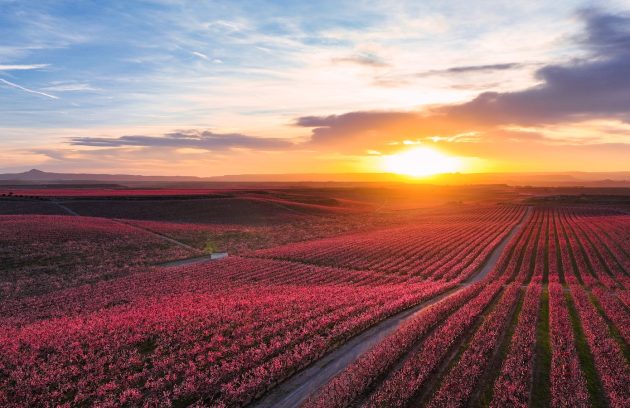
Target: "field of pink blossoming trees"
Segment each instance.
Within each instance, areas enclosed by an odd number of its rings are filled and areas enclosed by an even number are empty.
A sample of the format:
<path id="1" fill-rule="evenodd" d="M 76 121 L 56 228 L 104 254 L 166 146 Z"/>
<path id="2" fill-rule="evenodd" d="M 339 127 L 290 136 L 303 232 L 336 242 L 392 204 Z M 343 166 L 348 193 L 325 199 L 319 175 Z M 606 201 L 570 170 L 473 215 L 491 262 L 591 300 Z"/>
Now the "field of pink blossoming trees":
<path id="1" fill-rule="evenodd" d="M 257 225 L 177 222 L 152 219 L 107 218 L 78 215 L 0 215 L 0 407 L 71 406 L 204 406 L 219 407 L 270 406 L 267 401 L 286 401 L 278 406 L 329 407 L 630 407 L 630 215 L 605 207 L 479 203 L 444 206 L 424 212 L 384 215 L 349 214 L 316 215 L 308 208 L 309 229 L 283 225 Z M 352 343 L 403 315 L 407 316 L 351 359 L 340 360 L 329 376 L 316 383 L 299 375 L 327 356 L 342 352 Z M 228 258 L 168 266 L 169 261 L 199 257 L 219 245 L 234 249 Z M 299 392 L 283 395 L 283 384 L 300 384 Z M 334 227 L 343 220 L 353 227 Z"/>

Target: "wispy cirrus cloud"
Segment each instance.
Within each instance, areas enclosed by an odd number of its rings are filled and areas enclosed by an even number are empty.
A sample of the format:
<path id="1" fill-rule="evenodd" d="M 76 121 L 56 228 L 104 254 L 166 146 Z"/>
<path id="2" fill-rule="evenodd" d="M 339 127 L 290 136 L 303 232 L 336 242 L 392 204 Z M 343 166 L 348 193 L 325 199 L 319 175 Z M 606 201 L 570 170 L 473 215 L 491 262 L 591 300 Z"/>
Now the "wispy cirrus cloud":
<path id="1" fill-rule="evenodd" d="M 209 57 L 205 54 L 197 51 L 193 51 L 192 54 L 197 57 L 204 60 L 209 60 Z"/>
<path id="2" fill-rule="evenodd" d="M 489 73 L 495 71 L 502 71 L 521 68 L 529 64 L 512 62 L 513 63 L 503 63 L 479 65 L 474 65 L 456 66 L 444 69 L 426 71 L 415 75 L 422 77 L 425 76 L 449 74 L 485 73 Z"/>
<path id="3" fill-rule="evenodd" d="M 343 57 L 333 58 L 331 62 L 338 63 L 349 63 L 367 66 L 376 67 L 387 67 L 389 64 L 381 57 L 376 54 L 372 53 L 359 53 L 359 54 Z"/>
<path id="4" fill-rule="evenodd" d="M 41 89 L 44 91 L 61 92 L 71 92 L 94 91 L 99 91 L 99 89 L 94 87 L 88 83 L 72 82 L 59 82 Z"/>

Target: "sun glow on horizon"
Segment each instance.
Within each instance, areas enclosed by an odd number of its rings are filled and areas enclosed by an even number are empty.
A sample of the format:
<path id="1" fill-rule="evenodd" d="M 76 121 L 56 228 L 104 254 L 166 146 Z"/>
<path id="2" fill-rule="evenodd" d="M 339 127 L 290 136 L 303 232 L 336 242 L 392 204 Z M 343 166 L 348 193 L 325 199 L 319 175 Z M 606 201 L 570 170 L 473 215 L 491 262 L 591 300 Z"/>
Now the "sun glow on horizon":
<path id="1" fill-rule="evenodd" d="M 382 166 L 386 171 L 402 175 L 414 177 L 423 177 L 446 173 L 453 173 L 461 170 L 462 166 L 462 161 L 456 157 L 449 156 L 439 151 L 425 147 L 418 147 L 394 154 L 382 157 Z"/>

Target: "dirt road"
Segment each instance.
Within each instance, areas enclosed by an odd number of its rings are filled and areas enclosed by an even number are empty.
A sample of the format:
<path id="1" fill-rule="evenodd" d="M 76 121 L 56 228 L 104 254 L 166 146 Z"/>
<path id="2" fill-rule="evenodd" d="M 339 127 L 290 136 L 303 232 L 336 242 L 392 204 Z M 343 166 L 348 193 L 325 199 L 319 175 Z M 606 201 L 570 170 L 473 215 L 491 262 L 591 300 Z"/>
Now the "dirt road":
<path id="1" fill-rule="evenodd" d="M 510 241 L 520 232 L 531 216 L 532 209 L 528 207 L 522 218 L 502 240 L 492 252 L 480 270 L 457 288 L 390 317 L 361 333 L 308 367 L 294 375 L 273 389 L 259 400 L 251 405 L 258 408 L 294 408 L 300 406 L 312 394 L 351 364 L 361 355 L 379 342 L 405 322 L 430 305 L 442 299 L 455 293 L 465 287 L 474 284 L 487 276 L 492 270 Z"/>

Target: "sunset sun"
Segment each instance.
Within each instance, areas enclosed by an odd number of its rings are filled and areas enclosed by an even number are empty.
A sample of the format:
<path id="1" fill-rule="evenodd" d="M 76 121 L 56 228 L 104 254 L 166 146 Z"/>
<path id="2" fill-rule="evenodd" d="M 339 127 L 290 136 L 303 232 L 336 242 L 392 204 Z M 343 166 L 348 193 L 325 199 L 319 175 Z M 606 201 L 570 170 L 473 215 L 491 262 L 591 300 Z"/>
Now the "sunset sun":
<path id="1" fill-rule="evenodd" d="M 430 148 L 422 147 L 418 147 L 408 150 L 383 157 L 382 163 L 384 170 L 397 174 L 415 177 L 421 177 L 444 173 L 451 173 L 459 171 L 462 166 L 461 160 L 455 157 L 449 156 L 439 151 Z"/>

